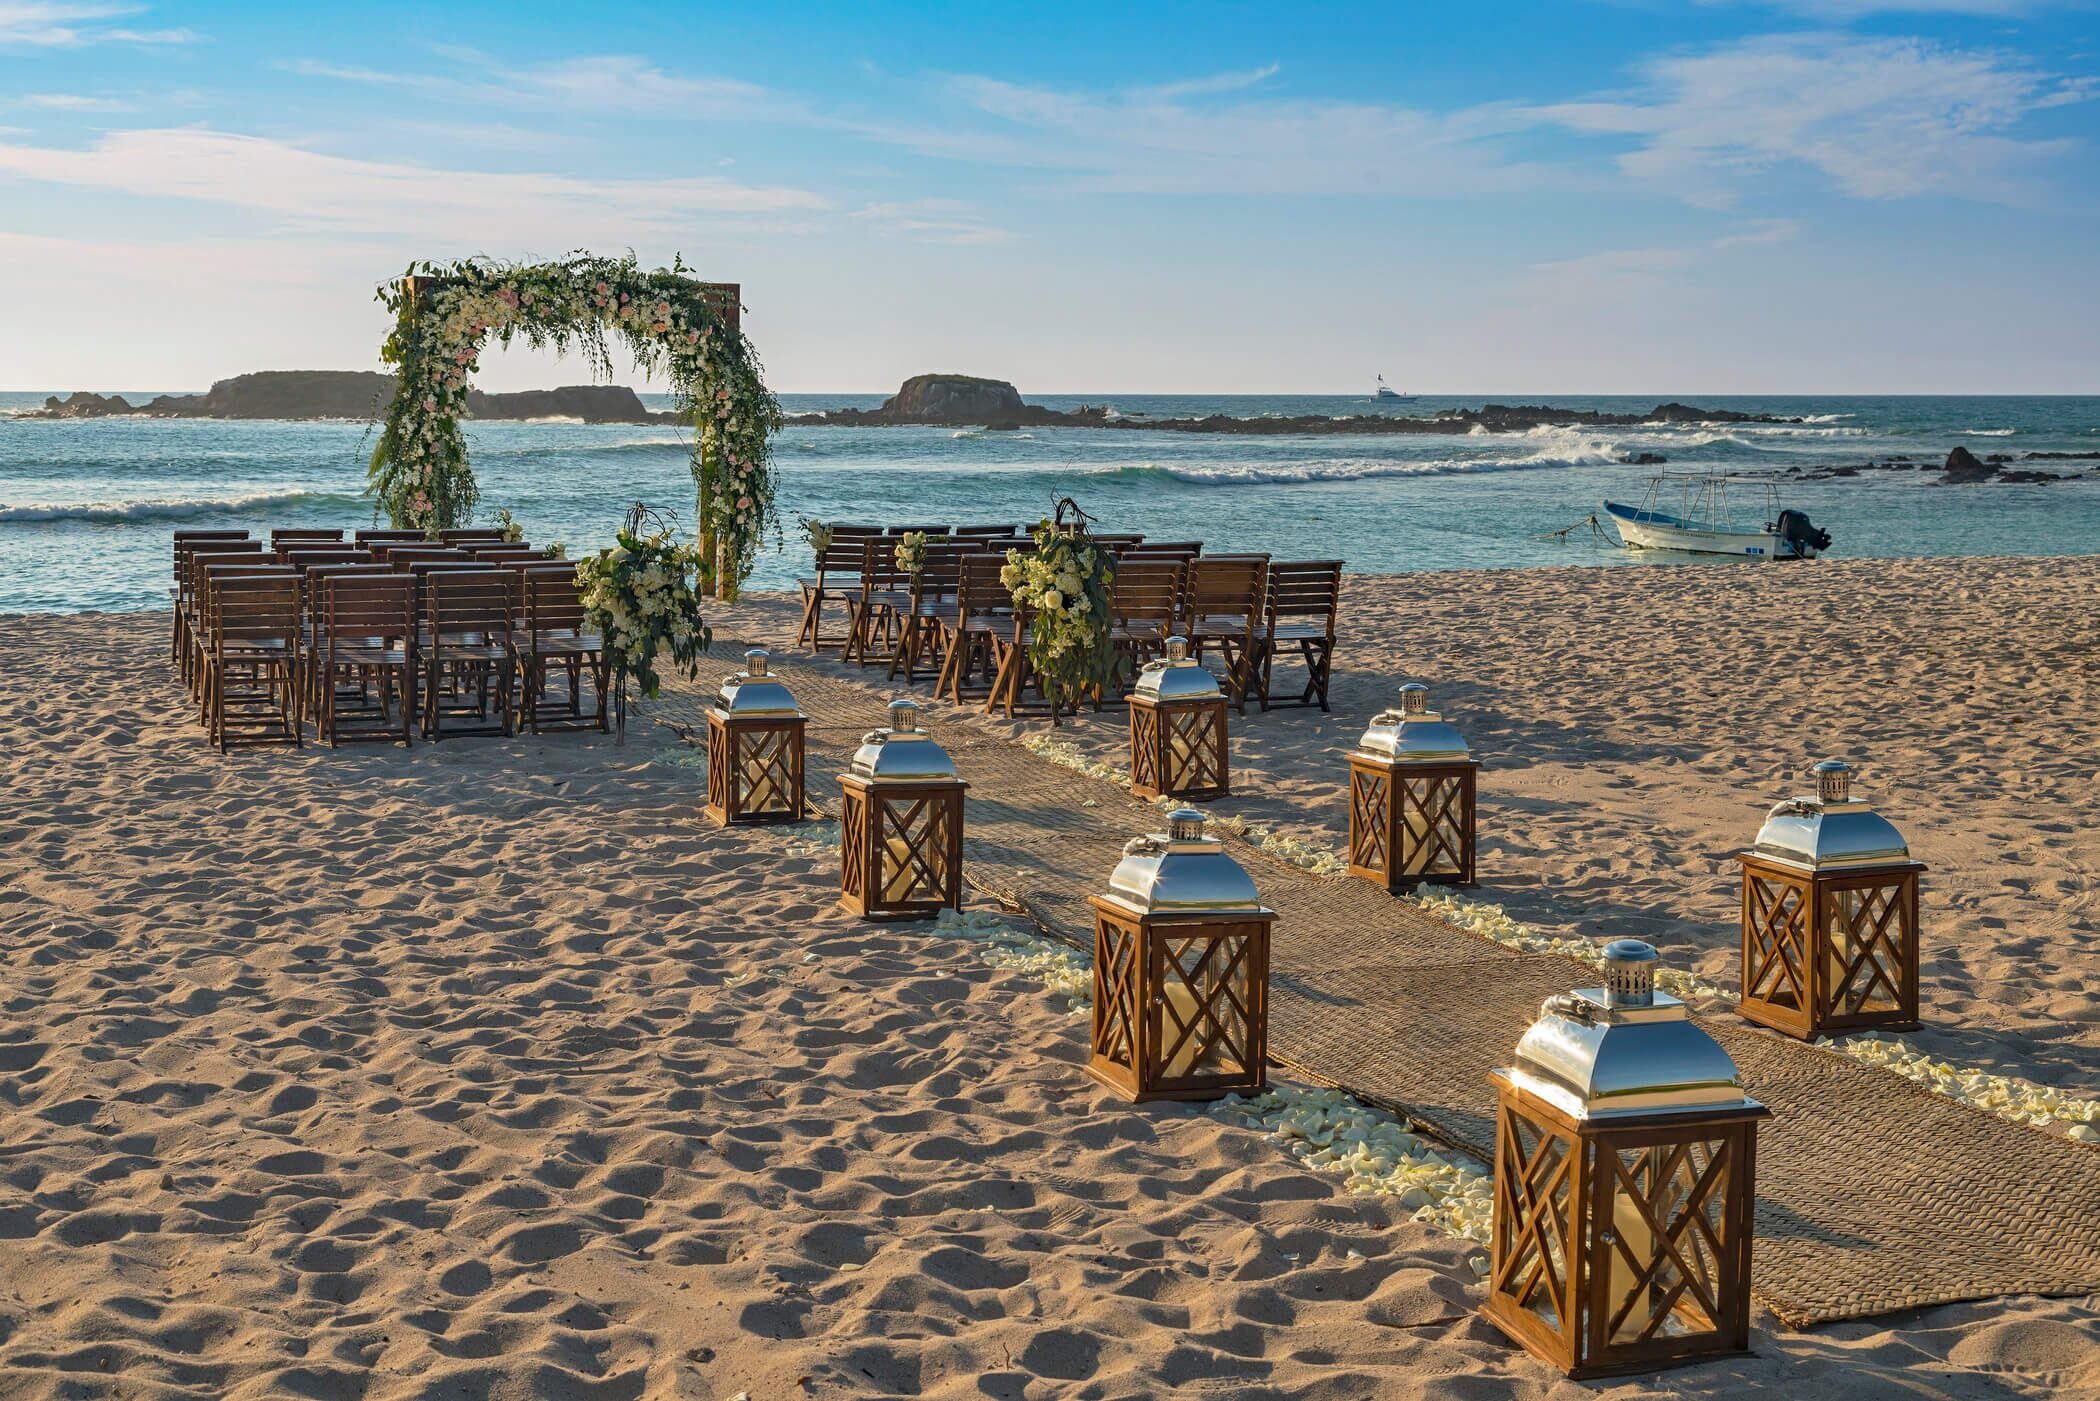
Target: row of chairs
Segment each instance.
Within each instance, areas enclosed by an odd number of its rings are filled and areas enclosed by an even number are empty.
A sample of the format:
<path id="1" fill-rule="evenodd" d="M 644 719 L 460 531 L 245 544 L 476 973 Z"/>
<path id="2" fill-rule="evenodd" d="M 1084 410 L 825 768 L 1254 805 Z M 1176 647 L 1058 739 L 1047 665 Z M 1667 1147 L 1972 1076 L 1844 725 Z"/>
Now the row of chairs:
<path id="1" fill-rule="evenodd" d="M 362 531 L 346 541 L 342 530 L 275 530 L 266 545 L 237 530 L 176 532 L 172 652 L 210 738 L 221 750 L 247 744 L 302 744 L 308 719 L 322 743 L 375 739 L 408 742 L 416 728 L 432 742 L 454 734 L 608 727 L 607 668 L 601 641 L 588 626 L 571 563 L 489 531 L 454 531 L 434 543 L 413 531 Z"/>
<path id="2" fill-rule="evenodd" d="M 1031 538 L 993 528 L 841 527 L 817 558 L 817 574 L 802 581 L 801 644 L 819 652 L 836 648 L 844 660 L 888 666 L 888 675 L 916 682 L 922 669 L 937 670 L 936 691 L 959 704 L 982 695 L 986 709 L 1015 714 L 1033 686 L 1026 659 L 1032 617 L 1018 615 L 1000 576 L 1009 552 L 1033 550 Z M 1341 561 L 1277 561 L 1264 554 L 1203 554 L 1200 541 L 1148 541 L 1143 535 L 1096 535 L 1117 557 L 1110 595 L 1111 634 L 1119 656 L 1115 690 L 1124 694 L 1145 661 L 1163 652 L 1167 636 L 1186 635 L 1196 656 L 1217 653 L 1223 665 L 1227 690 L 1236 706 L 1316 705 L 1327 710 L 1342 568 Z M 922 567 L 915 577 L 895 564 L 896 538 L 911 528 L 929 535 Z M 1306 678 L 1296 698 L 1280 699 L 1275 692 L 1274 671 L 1280 657 L 1302 665 Z M 834 639 L 823 632 L 829 605 L 844 610 L 844 632 Z"/>

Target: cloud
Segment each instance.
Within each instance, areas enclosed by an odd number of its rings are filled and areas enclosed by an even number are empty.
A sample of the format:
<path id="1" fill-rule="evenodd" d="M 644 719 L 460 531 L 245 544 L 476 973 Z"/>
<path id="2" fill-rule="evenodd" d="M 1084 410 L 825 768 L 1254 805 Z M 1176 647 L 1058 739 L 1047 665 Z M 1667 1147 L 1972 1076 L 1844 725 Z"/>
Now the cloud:
<path id="1" fill-rule="evenodd" d="M 1712 246 L 1717 249 L 1775 243 L 1789 241 L 1796 237 L 1800 230 L 1799 221 L 1788 218 L 1770 218 L 1757 220 L 1734 233 L 1723 235 L 1713 240 Z"/>
<path id="2" fill-rule="evenodd" d="M 1653 281 L 1705 262 L 1711 252 L 1790 241 L 1800 233 L 1799 221 L 1788 218 L 1756 219 L 1734 231 L 1714 237 L 1702 245 L 1682 246 L 1658 246 L 1604 251 L 1575 257 L 1532 264 L 1529 271 L 1542 282 L 1608 284 L 1623 288 L 1631 284 Z"/>
<path id="3" fill-rule="evenodd" d="M 35 93 L 4 100 L 4 105 L 28 109 L 91 112 L 120 112 L 133 110 L 131 104 L 115 99 L 68 93 Z"/>
<path id="4" fill-rule="evenodd" d="M 1760 37 L 1701 52 L 1671 55 L 1645 64 L 1646 89 L 1631 96 L 1532 108 L 1537 119 L 1585 134 L 1632 137 L 1637 145 L 1617 160 L 1623 172 L 1642 182 L 1699 202 L 1724 205 L 1748 180 L 1794 164 L 1818 171 L 1851 196 L 1874 199 L 1940 194 L 2019 204 L 2039 199 L 2039 169 L 2073 147 L 2065 140 L 2025 139 L 2011 134 L 2031 112 L 2092 97 L 2091 81 L 2045 74 L 2012 55 L 1950 48 L 1919 39 L 1813 33 Z"/>
<path id="5" fill-rule="evenodd" d="M 538 65 L 506 66 L 471 50 L 448 48 L 438 51 L 461 66 L 458 73 L 439 74 L 349 66 L 311 59 L 290 61 L 280 65 L 290 72 L 331 80 L 411 90 L 442 99 L 484 105 L 583 112 L 671 114 L 682 118 L 741 116 L 789 117 L 800 113 L 799 106 L 757 85 L 732 79 L 672 75 L 643 58 L 620 55 L 586 56 Z"/>
<path id="6" fill-rule="evenodd" d="M 142 12 L 142 6 L 124 4 L 75 3 L 70 0 L 0 0 L 0 48 L 61 48 L 108 42 L 143 44 L 169 44 L 191 42 L 196 36 L 187 29 L 144 30 L 111 25 L 104 22 Z"/>
<path id="7" fill-rule="evenodd" d="M 873 203 L 852 212 L 851 217 L 881 228 L 917 237 L 928 242 L 981 245 L 1011 241 L 1015 236 L 1011 231 L 994 226 L 961 201 L 929 198 L 917 200 Z"/>
<path id="8" fill-rule="evenodd" d="M 548 174 L 479 172 L 341 158 L 272 140 L 197 129 L 111 132 L 85 151 L 0 143 L 0 176 L 232 207 L 274 217 L 288 230 L 350 234 L 407 234 L 480 249 L 495 235 L 515 247 L 555 248 L 598 244 L 617 245 L 692 232 L 697 223 L 735 222 L 741 227 L 825 209 L 827 200 L 794 188 L 741 185 L 715 177 L 632 180 L 584 179 Z"/>

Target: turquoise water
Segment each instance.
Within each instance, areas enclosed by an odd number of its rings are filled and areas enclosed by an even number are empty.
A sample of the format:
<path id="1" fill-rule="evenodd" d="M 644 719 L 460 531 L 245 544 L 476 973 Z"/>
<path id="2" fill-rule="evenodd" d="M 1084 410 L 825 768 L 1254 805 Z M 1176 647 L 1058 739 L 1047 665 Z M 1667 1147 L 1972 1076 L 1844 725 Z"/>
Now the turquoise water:
<path id="1" fill-rule="evenodd" d="M 2100 398 L 1699 398 L 1702 406 L 1807 418 L 1806 424 L 1543 430 L 1517 435 L 1268 438 L 1077 429 L 988 432 L 939 428 L 841 429 L 789 423 L 776 448 L 786 545 L 759 560 L 753 585 L 782 588 L 807 563 L 795 516 L 886 522 L 1036 520 L 1068 493 L 1109 528 L 1297 557 L 1342 557 L 1354 571 L 1670 562 L 1688 557 L 1631 554 L 1584 531 L 1558 541 L 1536 537 L 1594 512 L 1604 498 L 1637 501 L 1652 471 L 1617 461 L 1636 452 L 1662 453 L 1673 466 L 1766 470 L 1908 455 L 1938 463 L 1956 442 L 1977 452 L 2100 451 Z M 176 527 L 367 525 L 372 512 L 361 492 L 370 440 L 363 424 L 118 419 L 51 423 L 0 416 L 0 612 L 163 608 L 172 530 Z M 1833 533 L 1835 557 L 2100 552 L 2100 476 L 2048 486 L 1932 487 L 1930 472 L 1896 472 L 1786 486 L 1783 498 Z M 468 430 L 486 516 L 507 505 L 538 542 L 563 539 L 576 551 L 603 545 L 635 499 L 668 508 L 688 526 L 693 512 L 683 433 L 672 427 L 491 422 Z M 1493 401 L 1639 412 L 1676 395 L 1598 398 L 1509 394 L 1376 405 L 1348 397 L 1040 396 L 1056 409 L 1108 402 L 1127 415 L 1427 413 Z M 789 413 L 877 405 L 881 395 L 786 395 Z M 0 414 L 41 403 L 41 394 L 0 395 Z M 2025 463 L 2064 472 L 2100 463 Z"/>

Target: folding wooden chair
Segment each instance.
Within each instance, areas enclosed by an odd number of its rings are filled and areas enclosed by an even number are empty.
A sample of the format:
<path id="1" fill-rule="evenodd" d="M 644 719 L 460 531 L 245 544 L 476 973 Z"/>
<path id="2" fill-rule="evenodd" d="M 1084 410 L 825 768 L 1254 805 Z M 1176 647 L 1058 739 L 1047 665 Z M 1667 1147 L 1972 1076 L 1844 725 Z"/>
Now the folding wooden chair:
<path id="1" fill-rule="evenodd" d="M 863 535 L 839 536 L 835 531 L 832 539 L 816 561 L 816 576 L 799 579 L 803 609 L 797 645 L 819 653 L 834 647 L 843 649 L 851 638 L 852 620 L 857 605 L 867 540 L 879 537 Z M 822 637 L 823 615 L 826 604 L 843 603 L 847 613 L 847 635 L 836 641 L 827 641 Z"/>
<path id="2" fill-rule="evenodd" d="M 904 619 L 911 605 L 910 578 L 895 562 L 896 538 L 886 537 L 861 541 L 860 584 L 852 603 L 848 634 L 840 660 L 856 661 L 865 666 L 892 661 L 901 640 Z"/>
<path id="3" fill-rule="evenodd" d="M 349 566 L 333 572 L 318 570 L 309 575 L 309 591 L 318 597 L 316 636 L 309 664 L 317 737 L 334 749 L 344 740 L 395 740 L 409 744 L 416 707 L 413 647 L 415 636 L 415 578 L 374 566 Z"/>
<path id="4" fill-rule="evenodd" d="M 353 537 L 355 543 L 365 545 L 388 543 L 429 542 L 429 536 L 425 531 L 410 529 L 380 528 L 355 530 Z"/>
<path id="5" fill-rule="evenodd" d="M 1191 643 L 1192 654 L 1200 660 L 1208 649 L 1216 648 L 1226 663 L 1226 692 L 1243 713 L 1248 693 L 1256 681 L 1255 635 L 1262 621 L 1268 562 L 1267 554 L 1200 555 L 1189 565 L 1183 600 L 1183 628 Z"/>
<path id="6" fill-rule="evenodd" d="M 439 542 L 448 545 L 460 545 L 472 543 L 506 543 L 504 531 L 499 528 L 461 528 L 439 531 Z"/>
<path id="7" fill-rule="evenodd" d="M 1164 652 L 1165 639 L 1174 633 L 1179 613 L 1186 566 L 1174 558 L 1149 559 L 1125 557 L 1117 563 L 1109 591 L 1111 636 L 1119 654 L 1116 685 L 1120 694 L 1126 679 L 1132 684 L 1145 661 Z"/>
<path id="8" fill-rule="evenodd" d="M 171 661 L 181 667 L 184 661 L 186 638 L 185 613 L 188 600 L 184 581 L 186 557 L 201 546 L 248 541 L 248 532 L 244 529 L 184 529 L 173 531 L 172 566 L 170 596 L 173 607 L 171 630 Z"/>
<path id="9" fill-rule="evenodd" d="M 988 693 L 997 670 L 1000 639 L 1012 633 L 1012 595 L 999 577 L 1006 563 L 1004 553 L 989 551 L 962 555 L 959 561 L 955 619 L 943 641 L 942 663 L 935 692 L 959 705 L 980 693 L 979 684 L 971 678 L 983 671 L 982 691 Z"/>
<path id="10" fill-rule="evenodd" d="M 514 681 L 518 662 L 513 644 L 516 618 L 513 573 L 498 568 L 450 567 L 441 566 L 420 571 L 427 615 L 424 635 L 418 641 L 424 737 L 436 743 L 447 734 L 514 734 Z M 443 728 L 446 717 L 473 721 L 465 727 Z"/>
<path id="11" fill-rule="evenodd" d="M 1254 639 L 1259 662 L 1258 696 L 1264 712 L 1274 705 L 1316 705 L 1327 712 L 1343 561 L 1272 562 L 1269 567 L 1263 625 Z M 1294 647 L 1307 672 L 1307 681 L 1297 701 L 1272 701 L 1272 671 L 1279 649 Z"/>
<path id="12" fill-rule="evenodd" d="M 340 528 L 329 529 L 321 528 L 298 528 L 294 529 L 273 529 L 270 533 L 270 546 L 273 551 L 281 551 L 286 544 L 301 542 L 330 542 L 341 543 L 344 539 L 344 531 Z"/>
<path id="13" fill-rule="evenodd" d="M 263 542 L 243 539 L 178 542 L 176 555 L 179 674 L 191 696 L 199 696 L 202 677 L 202 651 L 206 619 L 201 584 L 206 566 L 216 563 L 243 563 L 254 566 L 266 563 Z"/>
<path id="14" fill-rule="evenodd" d="M 920 666 L 940 657 L 950 633 L 959 620 L 958 592 L 963 559 L 983 552 L 984 548 L 978 541 L 945 539 L 928 543 L 921 573 L 910 582 L 910 597 L 905 612 L 902 633 L 887 674 L 894 680 L 901 666 L 908 684 L 915 683 Z"/>
<path id="15" fill-rule="evenodd" d="M 535 734 L 547 729 L 609 729 L 609 666 L 600 635 L 589 627 L 574 569 L 565 573 L 543 570 L 516 570 L 522 600 L 521 623 L 516 644 L 522 671 L 521 725 Z M 565 675 L 567 695 L 550 697 L 549 682 L 556 670 Z M 583 707 L 582 681 L 587 673 L 593 686 L 594 709 L 587 714 Z"/>
<path id="16" fill-rule="evenodd" d="M 298 688 L 300 634 L 299 585 L 296 574 L 282 567 L 254 567 L 231 565 L 206 574 L 204 583 L 209 642 L 203 662 L 204 715 L 208 738 L 223 754 L 232 747 L 271 744 L 301 745 L 303 739 Z"/>

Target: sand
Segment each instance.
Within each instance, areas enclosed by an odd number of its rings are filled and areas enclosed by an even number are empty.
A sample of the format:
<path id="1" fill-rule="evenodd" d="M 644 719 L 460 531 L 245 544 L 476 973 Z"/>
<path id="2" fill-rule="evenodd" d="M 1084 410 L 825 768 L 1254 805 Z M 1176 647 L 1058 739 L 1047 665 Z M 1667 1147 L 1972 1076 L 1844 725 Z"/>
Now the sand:
<path id="1" fill-rule="evenodd" d="M 596 735 L 219 756 L 205 746 L 165 662 L 165 616 L 0 619 L 6 793 L 0 840 L 0 1396 L 631 1397 L 1218 1395 L 1506 1397 L 1771 1394 L 1885 1397 L 2100 1394 L 2100 1300 L 2002 1300 L 1792 1334 L 1761 1318 L 1754 1359 L 1576 1389 L 1479 1322 L 1472 1248 L 1301 1168 L 1274 1143 L 1188 1108 L 1125 1107 L 1079 1073 L 1083 1026 L 1028 976 L 986 969 L 969 945 L 837 914 L 832 866 L 784 832 L 719 832 L 697 821 L 701 778 L 668 734 L 638 722 L 624 748 Z M 1427 680 L 1491 765 L 1483 780 L 1483 895 L 1553 929 L 1640 934 L 1706 976 L 1733 980 L 1731 851 L 1809 759 L 1844 751 L 1928 863 L 1928 1043 L 1950 1055 L 2092 1093 L 2100 1072 L 2092 875 L 2100 850 L 2092 718 L 2099 567 L 2093 561 L 1830 563 L 1808 568 L 1581 570 L 1352 579 L 1334 712 L 1249 714 L 1238 730 L 1236 812 L 1333 843 L 1339 751 L 1404 676 Z M 715 618 L 724 634 L 792 636 L 787 601 L 759 596 Z M 1066 731 L 1103 755 L 1121 742 L 1115 711 Z"/>

